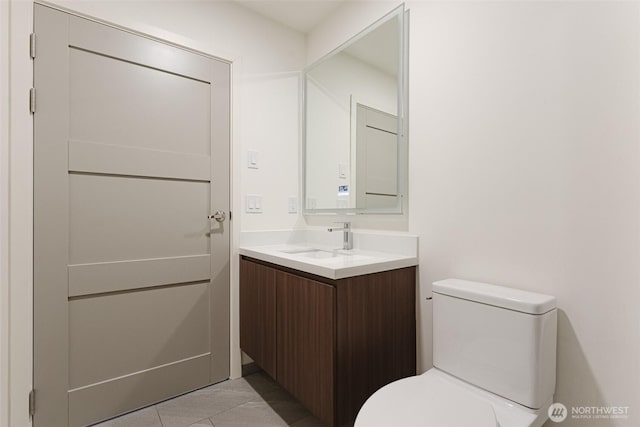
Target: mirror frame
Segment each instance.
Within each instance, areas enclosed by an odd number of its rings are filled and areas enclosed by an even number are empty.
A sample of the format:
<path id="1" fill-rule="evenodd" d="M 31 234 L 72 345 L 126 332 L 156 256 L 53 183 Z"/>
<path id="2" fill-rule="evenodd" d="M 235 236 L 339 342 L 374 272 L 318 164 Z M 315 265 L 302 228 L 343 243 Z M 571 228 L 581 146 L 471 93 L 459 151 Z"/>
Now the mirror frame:
<path id="1" fill-rule="evenodd" d="M 301 103 L 302 107 L 301 146 L 301 161 L 302 211 L 304 215 L 341 215 L 386 214 L 396 215 L 406 213 L 407 203 L 408 177 L 407 117 L 408 106 L 408 37 L 407 12 L 403 3 L 359 32 L 348 40 L 304 69 L 302 77 Z M 397 81 L 398 94 L 397 98 L 398 136 L 398 198 L 396 208 L 320 208 L 308 209 L 307 204 L 307 140 L 307 75 L 313 68 L 335 56 L 379 27 L 393 19 L 397 19 L 399 26 L 399 50 L 400 54 Z"/>

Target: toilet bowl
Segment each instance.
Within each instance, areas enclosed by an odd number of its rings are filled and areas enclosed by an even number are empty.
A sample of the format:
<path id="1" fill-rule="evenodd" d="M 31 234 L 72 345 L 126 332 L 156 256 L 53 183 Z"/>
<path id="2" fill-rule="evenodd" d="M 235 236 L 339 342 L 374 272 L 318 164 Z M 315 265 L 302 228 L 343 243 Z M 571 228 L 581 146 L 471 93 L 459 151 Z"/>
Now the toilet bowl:
<path id="1" fill-rule="evenodd" d="M 551 399 L 543 408 L 536 410 L 528 408 L 468 384 L 435 368 L 424 373 L 424 374 L 396 381 L 382 388 L 373 394 L 362 407 L 355 422 L 355 427 L 524 427 L 541 427 L 547 419 L 546 409 L 552 403 Z"/>
<path id="2" fill-rule="evenodd" d="M 355 421 L 355 427 L 419 427 L 541 427 L 548 418 L 547 408 L 552 404 L 555 380 L 557 312 L 555 297 L 492 285 L 455 279 L 448 279 L 433 283 L 433 339 L 434 367 L 421 375 L 398 380 L 379 389 L 363 405 Z"/>

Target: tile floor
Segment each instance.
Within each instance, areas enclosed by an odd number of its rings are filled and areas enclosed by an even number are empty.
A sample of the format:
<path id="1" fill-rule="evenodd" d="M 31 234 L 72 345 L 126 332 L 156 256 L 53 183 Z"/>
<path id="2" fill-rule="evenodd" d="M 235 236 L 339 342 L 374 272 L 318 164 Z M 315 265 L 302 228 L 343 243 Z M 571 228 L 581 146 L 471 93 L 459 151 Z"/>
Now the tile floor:
<path id="1" fill-rule="evenodd" d="M 282 388 L 261 371 L 239 379 L 227 381 L 186 394 L 178 397 L 96 425 L 96 427 L 242 427 L 256 426 L 272 427 L 283 426 L 306 427 L 320 427 L 324 425 Z"/>

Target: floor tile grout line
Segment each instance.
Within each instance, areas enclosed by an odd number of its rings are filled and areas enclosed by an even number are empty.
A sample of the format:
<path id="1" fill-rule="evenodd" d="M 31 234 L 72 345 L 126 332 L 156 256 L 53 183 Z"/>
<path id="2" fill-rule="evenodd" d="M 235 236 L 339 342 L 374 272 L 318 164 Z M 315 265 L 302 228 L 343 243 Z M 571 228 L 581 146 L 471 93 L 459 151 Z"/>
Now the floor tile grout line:
<path id="1" fill-rule="evenodd" d="M 225 410 L 217 413 L 210 416 L 210 418 L 213 418 L 215 416 L 222 414 L 238 407 L 248 403 L 251 403 L 251 401 L 246 401 L 248 402 L 241 403 Z M 211 422 L 213 423 L 212 419 Z"/>
<path id="2" fill-rule="evenodd" d="M 211 421 L 209 417 L 206 417 L 199 420 L 192 424 L 192 425 L 194 424 L 198 424 L 204 421 L 209 421 L 207 422 L 211 423 Z"/>
<path id="3" fill-rule="evenodd" d="M 247 403 L 252 402 L 251 400 L 246 402 L 241 403 L 217 413 L 210 416 L 209 418 L 212 423 L 214 422 L 210 418 L 236 408 Z M 213 391 L 220 391 L 238 393 L 248 393 L 240 390 L 224 389 L 223 388 L 217 389 L 215 388 L 214 386 L 211 386 Z M 172 401 L 181 397 L 187 396 L 193 393 L 209 388 L 210 387 L 205 387 L 198 390 L 194 390 L 194 391 L 172 399 L 167 400 L 161 403 L 161 404 Z M 162 422 L 162 417 L 159 413 L 157 406 L 159 405 L 155 405 L 156 411 L 158 412 L 161 423 L 164 426 Z M 196 421 L 196 423 L 203 420 L 208 418 L 203 418 L 202 420 Z M 259 396 L 260 396 L 258 392 L 253 392 Z"/>
<path id="4" fill-rule="evenodd" d="M 234 409 L 245 404 L 250 403 L 259 403 L 259 401 L 249 400 L 250 401 L 243 402 L 231 407 L 212 415 L 208 418 L 211 423 L 213 424 L 213 420 L 212 419 L 213 417 L 224 413 Z M 246 393 L 246 392 L 238 390 L 224 389 L 220 389 L 218 390 L 227 392 L 230 391 L 236 393 Z M 253 392 L 258 396 L 260 396 L 258 392 Z M 162 424 L 162 418 L 160 415 L 160 420 Z M 159 412 L 156 404 L 156 409 L 157 410 L 159 415 Z M 203 418 L 201 421 L 207 418 Z M 188 395 L 187 393 L 185 396 Z M 163 426 L 164 427 L 164 423 Z"/>
<path id="5" fill-rule="evenodd" d="M 163 424 L 162 417 L 160 415 L 159 411 L 157 407 L 157 405 L 155 405 L 153 406 L 155 410 L 158 417 L 158 419 L 160 422 L 161 427 L 164 427 L 164 422 Z"/>
<path id="6" fill-rule="evenodd" d="M 235 410 L 245 405 L 251 404 L 265 405 L 270 408 L 275 421 L 289 426 L 305 419 L 314 416 L 304 407 L 306 414 L 298 417 L 290 422 L 284 418 L 275 408 L 272 404 L 287 403 L 302 405 L 298 401 L 281 387 L 276 386 L 272 388 L 272 384 L 253 384 L 241 378 L 237 381 L 230 382 L 231 388 L 213 386 L 207 387 L 187 393 L 183 397 L 208 388 L 216 394 L 220 392 L 232 394 L 249 394 L 243 397 L 249 400 L 243 401 L 214 414 L 208 415 L 198 421 L 189 425 L 205 422 L 215 427 L 214 418 L 225 414 L 230 411 Z M 159 427 L 165 427 L 164 421 L 160 412 L 160 408 L 161 404 L 179 399 L 182 395 L 178 397 L 164 401 L 160 404 L 151 405 L 155 412 Z M 284 391 L 287 396 L 281 396 L 277 393 L 273 394 L 271 392 Z M 267 389 L 263 390 L 264 394 L 259 392 L 263 385 L 268 385 Z M 240 389 L 233 387 L 233 382 L 236 382 Z M 243 388 L 248 385 L 249 391 Z M 247 408 L 251 412 L 251 407 Z"/>

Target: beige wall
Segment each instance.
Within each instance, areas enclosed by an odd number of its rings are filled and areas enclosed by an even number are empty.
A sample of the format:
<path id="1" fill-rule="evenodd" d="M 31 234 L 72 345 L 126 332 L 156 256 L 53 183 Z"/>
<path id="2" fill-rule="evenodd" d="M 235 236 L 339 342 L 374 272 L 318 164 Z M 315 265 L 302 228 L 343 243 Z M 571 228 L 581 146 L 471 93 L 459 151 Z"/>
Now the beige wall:
<path id="1" fill-rule="evenodd" d="M 559 303 L 558 367 L 556 400 L 568 406 L 629 406 L 629 420 L 565 421 L 562 426 L 640 426 L 640 311 L 637 304 L 640 299 L 640 3 L 630 2 L 413 2 L 406 3 L 410 11 L 410 126 L 409 231 L 420 236 L 420 370 L 431 367 L 431 308 L 425 300 L 434 280 L 451 277 L 491 282 L 556 295 Z M 347 36 L 392 8 L 395 3 L 353 2 L 308 36 L 308 62 L 341 43 Z"/>

